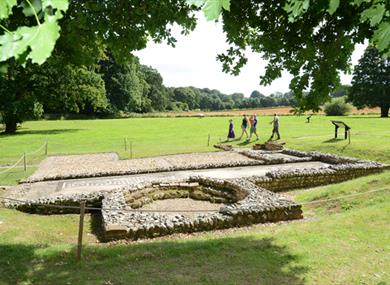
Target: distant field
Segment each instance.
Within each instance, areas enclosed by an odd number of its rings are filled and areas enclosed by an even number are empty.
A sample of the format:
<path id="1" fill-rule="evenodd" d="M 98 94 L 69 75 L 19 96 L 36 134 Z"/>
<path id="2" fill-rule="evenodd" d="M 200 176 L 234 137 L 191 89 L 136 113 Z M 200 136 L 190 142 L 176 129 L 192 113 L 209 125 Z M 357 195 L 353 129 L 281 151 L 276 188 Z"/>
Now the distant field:
<path id="1" fill-rule="evenodd" d="M 204 151 L 215 151 L 213 145 L 226 139 L 229 118 L 223 117 L 206 117 L 204 118 L 141 118 L 102 120 L 87 120 L 33 121 L 24 123 L 16 135 L 0 135 L 0 165 L 10 165 L 17 161 L 26 151 L 27 155 L 27 164 L 33 166 L 28 168 L 30 174 L 36 165 L 44 158 L 44 147 L 35 152 L 47 142 L 49 155 L 103 152 L 116 152 L 124 159 L 132 157 L 154 156 L 168 154 Z M 371 116 L 332 117 L 318 116 L 312 117 L 311 123 L 307 125 L 305 116 L 284 116 L 280 118 L 282 139 L 286 142 L 288 148 L 324 151 L 370 159 L 390 163 L 390 132 L 388 119 Z M 350 145 L 343 139 L 333 140 L 334 128 L 330 123 L 331 119 L 343 120 L 352 127 L 351 136 L 353 141 Z M 258 131 L 261 137 L 260 142 L 267 140 L 271 132 L 271 116 L 259 116 Z M 24 175 L 21 161 L 16 171 L 0 175 L 0 184 L 8 184 Z M 248 147 L 257 142 L 253 140 L 249 143 L 244 140 L 229 142 L 238 147 Z M 241 118 L 235 116 L 234 121 L 236 134 L 239 135 Z M 208 147 L 208 138 L 210 134 L 210 144 Z M 128 142 L 125 149 L 125 138 Z"/>
<path id="2" fill-rule="evenodd" d="M 293 111 L 291 107 L 271 107 L 267 108 L 245 109 L 239 110 L 235 110 L 213 111 L 198 111 L 178 112 L 174 112 L 160 113 L 161 115 L 168 116 L 198 116 L 199 114 L 203 114 L 206 116 L 240 116 L 244 114 L 268 115 L 272 115 L 275 113 L 282 115 L 292 115 Z M 380 108 L 366 108 L 359 110 L 354 107 L 351 112 L 352 115 L 361 115 L 376 114 L 380 114 Z M 318 114 L 324 114 L 321 110 Z M 311 112 L 307 112 L 307 114 L 311 114 Z"/>

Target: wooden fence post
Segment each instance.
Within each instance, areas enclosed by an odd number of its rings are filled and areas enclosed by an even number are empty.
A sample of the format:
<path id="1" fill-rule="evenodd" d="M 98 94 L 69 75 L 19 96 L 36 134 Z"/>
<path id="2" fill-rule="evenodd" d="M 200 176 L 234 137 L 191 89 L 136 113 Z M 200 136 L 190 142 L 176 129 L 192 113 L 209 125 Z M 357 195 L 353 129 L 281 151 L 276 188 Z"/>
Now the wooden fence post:
<path id="1" fill-rule="evenodd" d="M 46 141 L 45 146 L 45 156 L 47 156 L 48 152 L 48 141 Z"/>
<path id="2" fill-rule="evenodd" d="M 26 173 L 27 168 L 26 153 L 25 151 L 23 155 L 23 160 L 24 170 Z"/>
<path id="3" fill-rule="evenodd" d="M 124 142 L 125 152 L 127 152 L 127 140 L 128 139 L 124 138 Z"/>
<path id="4" fill-rule="evenodd" d="M 211 145 L 210 144 L 210 134 L 208 134 L 208 141 L 207 146 Z"/>
<path id="5" fill-rule="evenodd" d="M 130 159 L 134 158 L 133 157 L 133 143 L 134 142 L 130 141 L 130 146 L 129 144 L 130 148 Z"/>
<path id="6" fill-rule="evenodd" d="M 348 130 L 348 132 L 349 144 L 351 144 L 351 137 L 350 130 Z"/>
<path id="7" fill-rule="evenodd" d="M 84 218 L 86 201 L 81 201 L 80 204 L 80 214 L 79 227 L 78 240 L 77 257 L 77 261 L 79 261 L 81 260 L 82 242 L 83 234 Z"/>

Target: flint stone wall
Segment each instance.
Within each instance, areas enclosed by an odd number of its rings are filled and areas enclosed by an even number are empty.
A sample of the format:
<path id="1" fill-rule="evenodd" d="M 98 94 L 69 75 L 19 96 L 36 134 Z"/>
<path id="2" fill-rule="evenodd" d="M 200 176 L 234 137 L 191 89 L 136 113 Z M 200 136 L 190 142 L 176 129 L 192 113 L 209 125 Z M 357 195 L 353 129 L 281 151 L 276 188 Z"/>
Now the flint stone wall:
<path id="1" fill-rule="evenodd" d="M 364 163 L 332 165 L 331 166 L 318 169 L 313 169 L 285 170 L 268 172 L 265 176 L 253 177 L 249 180 L 261 187 L 277 192 L 303 188 L 310 188 L 323 185 L 338 183 L 374 173 L 378 173 L 382 171 L 384 167 L 376 163 L 368 162 L 362 162 Z"/>
<path id="2" fill-rule="evenodd" d="M 104 227 L 104 239 L 109 240 L 125 238 L 134 239 L 156 237 L 176 233 L 189 233 L 199 231 L 203 231 L 249 225 L 257 223 L 273 222 L 290 220 L 303 218 L 302 213 L 301 206 L 289 200 L 285 199 L 270 191 L 258 187 L 252 183 L 246 180 L 240 179 L 225 181 L 217 179 L 212 179 L 200 177 L 192 177 L 188 183 L 196 181 L 203 186 L 213 187 L 215 189 L 233 189 L 241 193 L 246 193 L 245 197 L 236 203 L 230 204 L 223 207 L 217 212 L 197 214 L 193 219 L 177 213 L 137 212 L 130 212 L 131 208 L 126 203 L 126 193 L 121 191 L 108 194 L 102 203 L 103 208 L 115 208 L 122 207 L 122 210 L 114 211 L 102 211 Z M 135 189 L 128 189 L 131 192 Z"/>
<path id="3" fill-rule="evenodd" d="M 187 181 L 177 181 L 173 179 L 166 179 L 164 183 L 153 181 L 141 181 L 131 186 L 86 194 L 66 194 L 43 197 L 22 202 L 12 201 L 5 201 L 5 206 L 27 212 L 45 214 L 79 213 L 79 202 L 86 199 L 88 207 L 102 207 L 103 226 L 106 240 L 125 238 L 133 239 L 160 236 L 178 232 L 191 232 L 225 228 L 248 225 L 258 223 L 282 221 L 302 218 L 301 206 L 291 201 L 285 199 L 272 192 L 282 191 L 300 188 L 307 188 L 341 182 L 361 176 L 379 172 L 390 166 L 373 162 L 315 152 L 305 152 L 289 150 L 282 150 L 281 154 L 292 156 L 292 160 L 317 160 L 330 164 L 327 168 L 315 169 L 285 170 L 268 172 L 265 176 L 253 176 L 249 178 L 220 180 L 202 177 L 192 177 Z M 220 197 L 227 204 L 218 211 L 207 213 L 197 214 L 195 218 L 191 218 L 178 214 L 171 214 L 155 212 L 137 211 L 129 205 L 129 200 L 141 199 L 145 193 L 153 193 L 151 201 L 161 199 L 172 198 L 166 193 L 169 189 L 183 191 L 189 195 L 192 190 L 201 190 L 204 196 L 193 196 L 193 198 L 203 198 L 212 202 L 221 202 Z M 267 160 L 277 164 L 277 156 L 268 157 L 266 153 L 249 151 L 249 155 L 256 156 L 256 164 L 268 163 Z M 72 209 L 52 206 L 75 205 Z M 283 158 L 283 163 L 290 162 L 288 157 L 278 156 Z"/>

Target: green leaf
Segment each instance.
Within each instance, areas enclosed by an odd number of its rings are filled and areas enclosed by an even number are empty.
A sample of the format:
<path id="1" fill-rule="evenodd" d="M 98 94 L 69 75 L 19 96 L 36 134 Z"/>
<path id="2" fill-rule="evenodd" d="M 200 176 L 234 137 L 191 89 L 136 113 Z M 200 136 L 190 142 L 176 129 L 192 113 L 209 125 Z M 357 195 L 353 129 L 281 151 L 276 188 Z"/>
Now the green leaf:
<path id="1" fill-rule="evenodd" d="M 297 18 L 302 15 L 306 12 L 310 4 L 310 0 L 289 0 L 284 7 L 284 9 L 289 15 L 289 21 L 292 22 Z"/>
<path id="2" fill-rule="evenodd" d="M 223 9 L 228 10 L 226 11 L 230 11 L 230 0 L 222 0 L 222 5 Z"/>
<path id="3" fill-rule="evenodd" d="M 334 14 L 335 10 L 336 11 L 340 4 L 340 0 L 330 0 L 328 11 L 330 15 Z"/>
<path id="4" fill-rule="evenodd" d="M 373 38 L 373 42 L 376 43 L 377 47 L 380 51 L 383 51 L 389 48 L 390 44 L 390 22 L 382 22 L 378 27 L 378 28 L 374 33 Z"/>
<path id="5" fill-rule="evenodd" d="M 203 9 L 205 16 L 207 20 L 213 20 L 218 19 L 219 16 L 221 12 L 222 6 L 220 2 L 220 0 L 206 0 L 206 3 Z"/>
<path id="6" fill-rule="evenodd" d="M 42 0 L 42 5 L 44 8 L 51 7 L 54 9 L 58 9 L 65 12 L 68 8 L 69 4 L 68 0 Z"/>
<path id="7" fill-rule="evenodd" d="M 205 4 L 203 8 L 204 13 L 207 20 L 217 20 L 219 17 L 222 10 L 222 8 L 229 11 L 230 9 L 230 0 L 206 0 Z"/>
<path id="8" fill-rule="evenodd" d="M 186 1 L 189 5 L 193 5 L 199 8 L 200 7 L 204 5 L 206 1 L 207 0 L 186 0 Z"/>
<path id="9" fill-rule="evenodd" d="M 62 16 L 61 12 L 57 11 L 55 15 L 51 16 L 46 14 L 44 23 L 37 26 L 29 27 L 21 26 L 15 32 L 6 33 L 0 37 L 0 61 L 4 61 L 13 57 L 17 58 L 25 52 L 29 51 L 27 59 L 31 59 L 33 63 L 42 64 L 51 54 L 54 48 L 56 41 L 59 37 L 60 28 L 57 22 Z"/>
<path id="10" fill-rule="evenodd" d="M 363 3 L 365 2 L 369 2 L 372 0 L 355 0 L 351 3 L 354 5 L 359 6 Z"/>
<path id="11" fill-rule="evenodd" d="M 3 19 L 8 18 L 8 17 L 12 12 L 12 7 L 17 5 L 17 0 L 0 0 L 0 20 Z"/>
<path id="12" fill-rule="evenodd" d="M 29 44 L 31 49 L 31 51 L 26 59 L 31 59 L 33 63 L 42 64 L 51 54 L 54 48 L 56 42 L 60 35 L 60 28 L 57 22 L 59 18 L 59 12 L 57 12 L 56 15 L 50 16 L 45 16 L 45 23 L 41 24 L 36 35 L 33 39 Z"/>
<path id="13" fill-rule="evenodd" d="M 41 11 L 42 7 L 41 2 L 40 0 L 32 0 L 30 2 L 33 7 L 32 7 L 26 2 L 25 1 L 20 4 L 19 6 L 23 8 L 22 13 L 23 11 L 24 15 L 28 17 L 37 14 Z"/>
<path id="14" fill-rule="evenodd" d="M 22 37 L 19 33 L 19 28 L 16 32 L 8 33 L 8 32 L 1 36 L 0 37 L 0 62 L 5 61 L 10 58 L 15 56 L 16 57 L 20 55 L 23 51 L 22 42 L 21 44 Z"/>
<path id="15" fill-rule="evenodd" d="M 6 74 L 8 70 L 8 64 L 4 63 L 0 63 L 0 74 Z"/>
<path id="16" fill-rule="evenodd" d="M 362 22 L 369 21 L 371 26 L 375 26 L 380 23 L 386 11 L 386 8 L 384 4 L 382 3 L 374 5 L 373 5 L 369 8 L 363 11 L 361 15 L 361 20 Z"/>

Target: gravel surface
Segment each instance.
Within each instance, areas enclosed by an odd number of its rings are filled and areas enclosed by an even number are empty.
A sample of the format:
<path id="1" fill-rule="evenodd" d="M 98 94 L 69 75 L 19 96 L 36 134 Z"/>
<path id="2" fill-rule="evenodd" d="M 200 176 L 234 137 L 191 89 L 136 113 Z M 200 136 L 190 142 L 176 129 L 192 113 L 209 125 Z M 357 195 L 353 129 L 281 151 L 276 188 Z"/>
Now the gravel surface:
<path id="1" fill-rule="evenodd" d="M 255 165 L 263 164 L 262 162 L 245 156 L 235 152 L 211 152 L 209 153 L 201 153 L 183 154 L 164 156 L 126 160 L 117 160 L 116 154 L 93 154 L 49 157 L 42 162 L 38 170 L 31 176 L 24 182 L 36 182 L 41 181 L 88 177 L 96 177 L 157 172 L 193 169 L 201 169 L 223 167 Z"/>

